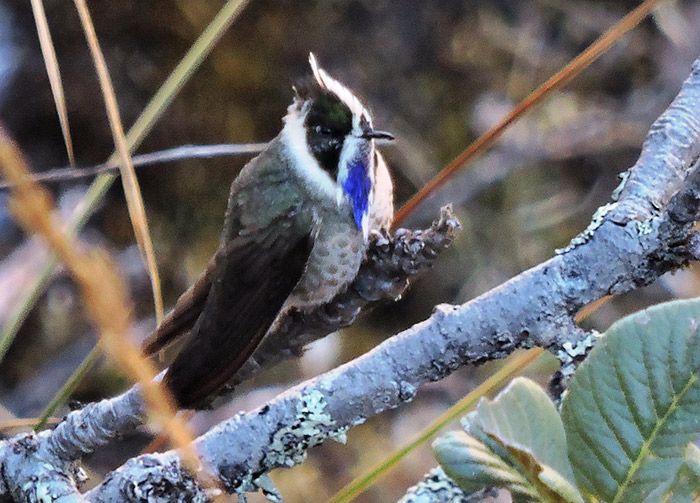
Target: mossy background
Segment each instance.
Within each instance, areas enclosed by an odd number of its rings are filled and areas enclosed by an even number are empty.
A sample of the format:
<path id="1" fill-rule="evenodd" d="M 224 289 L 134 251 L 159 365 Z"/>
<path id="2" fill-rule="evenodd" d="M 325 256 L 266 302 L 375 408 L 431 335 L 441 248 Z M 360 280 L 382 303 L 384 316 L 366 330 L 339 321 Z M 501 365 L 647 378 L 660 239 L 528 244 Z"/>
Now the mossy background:
<path id="1" fill-rule="evenodd" d="M 278 134 L 295 79 L 308 73 L 307 54 L 312 50 L 327 70 L 362 96 L 374 115 L 375 124 L 397 135 L 396 145 L 383 149 L 394 174 L 398 206 L 520 100 L 636 5 L 636 1 L 569 0 L 465 1 L 288 1 L 252 0 L 138 151 L 145 152 L 186 144 L 265 141 Z M 257 405 L 290 385 L 359 355 L 388 336 L 425 318 L 437 302 L 464 302 L 546 258 L 586 226 L 594 209 L 608 200 L 618 173 L 634 163 L 648 126 L 673 98 L 700 48 L 700 2 L 672 0 L 577 78 L 510 129 L 497 145 L 430 198 L 405 224 L 425 227 L 445 202 L 453 202 L 465 227 L 457 242 L 399 303 L 378 309 L 353 327 L 316 344 L 304 358 L 275 367 L 240 389 L 226 408 L 202 414 L 194 421 L 200 430 L 231 413 Z M 245 159 L 189 160 L 138 170 L 168 305 L 195 279 L 217 245 L 229 185 Z M 125 125 L 129 126 L 221 5 L 221 1 L 93 1 L 89 3 L 114 84 Z M 72 283 L 60 273 L 31 315 L 0 368 L 0 403 L 20 417 L 36 415 L 95 341 Z M 377 417 L 350 432 L 348 446 L 329 444 L 313 451 L 306 465 L 272 474 L 288 501 L 321 501 L 399 445 L 494 371 L 492 366 L 463 370 L 422 390 L 413 404 Z M 29 3 L 23 0 L 0 0 L 0 116 L 37 171 L 66 164 L 67 160 Z M 92 64 L 72 2 L 44 1 L 63 77 L 76 155 L 81 166 L 103 161 L 114 149 Z M 154 324 L 148 279 L 137 252 L 120 185 L 116 183 L 83 235 L 87 241 L 105 244 L 116 256 L 132 288 L 138 333 L 144 335 Z M 601 330 L 624 314 L 664 299 L 697 295 L 700 289 L 695 267 L 605 305 L 587 323 Z M 0 194 L 0 324 L 8 314 L 2 309 L 28 279 L 11 268 L 25 241 L 9 217 Z M 426 446 L 358 501 L 393 501 L 436 462 Z M 126 387 L 128 379 L 105 363 L 86 380 L 74 398 L 85 401 L 111 395 Z M 89 461 L 98 474 L 117 465 L 144 443 L 144 435 L 115 444 Z M 55 195 L 66 208 L 76 203 L 87 182 L 52 185 Z M 539 377 L 545 380 L 552 368 L 539 368 Z"/>

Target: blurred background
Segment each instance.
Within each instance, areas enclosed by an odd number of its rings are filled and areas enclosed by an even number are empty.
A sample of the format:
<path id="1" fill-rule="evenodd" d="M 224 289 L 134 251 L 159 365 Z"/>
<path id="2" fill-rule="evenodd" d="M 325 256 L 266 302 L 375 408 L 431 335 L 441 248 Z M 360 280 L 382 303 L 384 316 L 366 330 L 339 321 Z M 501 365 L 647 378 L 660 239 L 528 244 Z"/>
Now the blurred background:
<path id="1" fill-rule="evenodd" d="M 394 176 L 398 206 L 505 113 L 639 2 L 591 0 L 290 1 L 252 0 L 138 150 L 146 152 L 187 144 L 262 142 L 278 134 L 295 79 L 308 73 L 308 52 L 313 51 L 327 70 L 363 97 L 378 127 L 394 132 L 398 141 L 384 149 Z M 650 123 L 667 107 L 700 51 L 700 1 L 670 1 L 570 84 L 509 129 L 499 143 L 420 206 L 404 225 L 423 228 L 435 218 L 441 205 L 452 201 L 464 227 L 454 245 L 399 303 L 378 308 L 353 327 L 315 343 L 302 359 L 278 365 L 241 387 L 228 405 L 198 415 L 193 421 L 199 433 L 225 417 L 260 404 L 291 385 L 359 355 L 391 335 L 427 317 L 436 303 L 463 303 L 550 256 L 586 226 L 594 210 L 609 199 L 620 172 L 633 164 Z M 184 161 L 138 169 L 168 307 L 194 281 L 217 246 L 229 185 L 247 158 Z M 89 5 L 114 83 L 124 124 L 127 128 L 221 6 L 220 0 L 89 1 Z M 31 313 L 0 367 L 0 404 L 17 417 L 35 417 L 96 342 L 72 282 L 59 271 Z M 314 450 L 305 465 L 272 473 L 287 502 L 322 501 L 396 448 L 498 368 L 499 363 L 463 370 L 423 389 L 411 404 L 372 419 L 349 433 L 348 445 L 328 444 Z M 29 1 L 0 0 L 0 118 L 38 171 L 68 164 Z M 61 69 L 78 164 L 87 165 L 103 162 L 114 150 L 101 95 L 73 2 L 44 0 Z M 116 182 L 83 234 L 84 240 L 104 246 L 114 254 L 130 286 L 141 337 L 154 327 L 149 281 L 136 248 L 120 184 Z M 47 259 L 42 247 L 22 235 L 6 211 L 6 192 L 0 191 L 0 325 L 5 323 L 21 294 Z M 669 298 L 699 295 L 698 269 L 690 268 L 604 305 L 585 323 L 601 330 L 626 313 Z M 395 501 L 436 462 L 426 445 L 357 501 Z M 103 361 L 82 384 L 73 398 L 85 402 L 114 394 L 128 386 L 128 378 Z M 143 447 L 144 434 L 114 444 L 89 460 L 95 480 Z M 50 188 L 66 215 L 78 204 L 90 181 L 51 184 Z M 553 363 L 532 370 L 543 384 L 554 369 Z"/>

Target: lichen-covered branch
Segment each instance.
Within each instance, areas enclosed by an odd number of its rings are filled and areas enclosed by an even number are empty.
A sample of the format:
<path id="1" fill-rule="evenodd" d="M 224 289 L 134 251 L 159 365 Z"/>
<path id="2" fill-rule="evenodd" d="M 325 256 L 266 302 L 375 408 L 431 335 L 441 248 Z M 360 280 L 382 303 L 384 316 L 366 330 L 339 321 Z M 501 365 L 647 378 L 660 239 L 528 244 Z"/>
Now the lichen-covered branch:
<path id="1" fill-rule="evenodd" d="M 64 503 L 83 501 L 77 487 L 87 478 L 75 462 L 67 460 L 55 455 L 51 450 L 47 442 L 50 434 L 46 432 L 38 435 L 32 434 L 20 435 L 4 442 L 0 447 L 0 459 L 2 459 L 2 481 L 0 481 L 0 493 L 4 498 L 20 502 L 29 501 L 50 501 Z"/>
<path id="2" fill-rule="evenodd" d="M 586 333 L 576 327 L 572 317 L 581 307 L 605 295 L 626 292 L 654 281 L 658 276 L 697 258 L 700 248 L 692 227 L 699 216 L 700 175 L 691 168 L 700 151 L 700 59 L 672 105 L 653 125 L 638 162 L 626 174 L 611 203 L 596 211 L 590 226 L 555 256 L 464 305 L 438 305 L 430 318 L 393 337 L 357 359 L 283 393 L 262 407 L 223 422 L 194 442 L 203 462 L 219 476 L 226 490 L 239 493 L 262 487 L 265 473 L 277 467 L 291 466 L 302 461 L 308 449 L 328 439 L 343 440 L 346 430 L 379 413 L 411 400 L 421 385 L 442 378 L 459 367 L 505 357 L 517 348 L 537 345 L 566 353 L 576 353 L 590 343 Z M 136 490 L 144 494 L 153 489 L 151 478 L 138 478 L 132 467 L 147 463 L 149 470 L 167 470 L 169 483 L 185 490 L 187 478 L 175 450 L 136 459 L 112 473 L 102 484 L 84 496 L 90 501 L 123 500 Z M 180 496 L 201 497 L 201 493 L 189 492 Z"/>

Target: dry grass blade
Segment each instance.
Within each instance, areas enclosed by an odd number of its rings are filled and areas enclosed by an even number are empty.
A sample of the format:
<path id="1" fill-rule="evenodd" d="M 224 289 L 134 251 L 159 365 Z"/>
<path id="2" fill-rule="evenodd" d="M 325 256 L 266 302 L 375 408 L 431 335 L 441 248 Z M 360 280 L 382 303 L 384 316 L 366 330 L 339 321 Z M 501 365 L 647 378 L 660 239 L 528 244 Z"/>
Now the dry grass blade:
<path id="1" fill-rule="evenodd" d="M 156 259 L 150 234 L 144 205 L 125 136 L 118 108 L 116 97 L 103 54 L 100 47 L 92 20 L 85 0 L 74 0 L 89 47 L 98 77 L 116 149 L 120 162 L 120 173 L 129 213 L 137 242 L 149 272 L 153 293 L 157 323 L 163 318 L 163 305 L 160 282 Z"/>
<path id="2" fill-rule="evenodd" d="M 180 448 L 185 465 L 194 473 L 198 473 L 199 463 L 191 443 L 192 436 L 186 424 L 178 416 L 171 400 L 166 391 L 153 380 L 157 371 L 150 361 L 144 358 L 137 347 L 130 342 L 129 333 L 131 326 L 131 308 L 125 285 L 107 254 L 99 250 L 89 252 L 81 249 L 75 239 L 63 230 L 66 226 L 57 216 L 49 194 L 31 180 L 22 154 L 0 126 L 0 170 L 16 185 L 10 199 L 9 206 L 15 217 L 25 230 L 40 235 L 63 262 L 81 291 L 87 314 L 100 331 L 100 343 L 110 356 L 130 375 L 134 376 L 140 383 L 151 419 L 166 429 L 173 443 Z"/>
<path id="3" fill-rule="evenodd" d="M 613 299 L 613 295 L 608 295 L 592 302 L 586 305 L 579 310 L 575 316 L 575 321 L 580 322 L 588 318 L 593 313 Z"/>
<path id="4" fill-rule="evenodd" d="M 70 166 L 76 165 L 71 137 L 66 104 L 59 66 L 51 36 L 42 0 L 31 0 L 31 4 L 36 25 L 42 53 L 46 68 L 60 124 Z"/>
<path id="5" fill-rule="evenodd" d="M 452 175 L 483 152 L 497 140 L 509 125 L 516 121 L 530 109 L 541 102 L 555 90 L 560 88 L 569 82 L 606 51 L 625 34 L 637 26 L 662 0 L 646 0 L 630 12 L 560 70 L 526 97 L 501 121 L 478 138 L 444 168 L 403 205 L 396 215 L 394 221 L 394 226 L 398 225 L 410 215 L 424 199 L 447 182 Z"/>

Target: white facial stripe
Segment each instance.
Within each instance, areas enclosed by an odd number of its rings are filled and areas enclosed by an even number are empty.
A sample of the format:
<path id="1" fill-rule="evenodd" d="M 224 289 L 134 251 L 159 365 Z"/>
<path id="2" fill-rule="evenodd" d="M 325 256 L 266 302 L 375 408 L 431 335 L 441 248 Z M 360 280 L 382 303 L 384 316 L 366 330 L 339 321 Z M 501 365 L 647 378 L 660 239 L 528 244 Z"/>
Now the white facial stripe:
<path id="1" fill-rule="evenodd" d="M 333 78 L 324 70 L 320 68 L 314 54 L 310 52 L 309 61 L 314 76 L 319 85 L 337 96 L 350 110 L 352 114 L 353 126 L 353 133 L 359 136 L 362 132 L 360 126 L 360 117 L 364 116 L 371 128 L 372 125 L 371 118 L 368 112 L 353 93 L 342 84 Z"/>
<path id="2" fill-rule="evenodd" d="M 306 137 L 306 130 L 304 126 L 304 120 L 311 104 L 307 102 L 300 110 L 297 109 L 298 103 L 293 103 L 288 109 L 288 113 L 284 118 L 284 125 L 281 135 L 283 144 L 288 153 L 291 166 L 306 180 L 327 196 L 333 198 L 337 198 L 337 184 L 320 165 L 309 149 Z"/>

